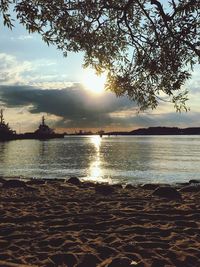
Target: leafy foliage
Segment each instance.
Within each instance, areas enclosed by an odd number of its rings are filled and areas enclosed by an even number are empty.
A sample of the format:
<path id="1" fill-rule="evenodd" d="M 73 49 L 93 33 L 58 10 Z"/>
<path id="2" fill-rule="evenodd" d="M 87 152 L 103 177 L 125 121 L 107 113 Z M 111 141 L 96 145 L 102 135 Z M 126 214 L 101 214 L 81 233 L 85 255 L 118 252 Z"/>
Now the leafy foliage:
<path id="1" fill-rule="evenodd" d="M 186 109 L 187 94 L 182 89 L 183 85 L 190 76 L 192 68 L 200 60 L 200 0 L 169 0 L 164 2 L 155 0 L 50 0 L 1 0 L 0 9 L 4 19 L 4 24 L 11 28 L 13 27 L 10 15 L 11 8 L 15 11 L 18 19 L 26 28 L 30 32 L 39 32 L 46 43 L 55 45 L 62 50 L 66 57 L 68 51 L 85 51 L 85 67 L 92 65 L 99 74 L 106 70 L 108 74 L 107 88 L 115 92 L 117 96 L 127 95 L 133 100 L 137 102 L 141 109 L 156 108 L 161 98 L 168 96 L 174 104 L 177 110 Z"/>

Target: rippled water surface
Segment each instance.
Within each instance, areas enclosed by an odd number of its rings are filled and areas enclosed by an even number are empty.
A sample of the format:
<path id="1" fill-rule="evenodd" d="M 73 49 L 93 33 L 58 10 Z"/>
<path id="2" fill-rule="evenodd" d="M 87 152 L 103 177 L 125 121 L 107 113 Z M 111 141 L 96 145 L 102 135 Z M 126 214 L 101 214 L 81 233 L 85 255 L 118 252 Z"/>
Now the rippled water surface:
<path id="1" fill-rule="evenodd" d="M 55 139 L 46 141 L 32 140 L 20 140 L 0 143 L 0 175 L 5 176 L 12 176 L 54 178 L 58 178 L 76 176 L 95 181 L 117 183 L 115 182 L 130 183 L 163 182 L 171 183 L 188 181 L 190 179 L 200 179 L 200 136 L 144 136 L 122 137 L 118 136 L 114 137 L 84 136 L 68 136 L 63 139 Z"/>

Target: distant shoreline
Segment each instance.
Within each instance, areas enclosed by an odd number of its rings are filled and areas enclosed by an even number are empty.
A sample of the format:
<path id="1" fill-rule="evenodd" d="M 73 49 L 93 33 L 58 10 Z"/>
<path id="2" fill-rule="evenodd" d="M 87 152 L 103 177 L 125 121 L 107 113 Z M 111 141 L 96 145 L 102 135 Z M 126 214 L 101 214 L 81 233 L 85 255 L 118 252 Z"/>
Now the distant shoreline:
<path id="1" fill-rule="evenodd" d="M 104 132 L 100 134 L 89 132 L 91 133 L 86 132 L 66 134 L 66 136 L 85 136 L 90 135 L 113 136 L 120 135 L 124 136 L 145 135 L 200 135 L 200 127 L 190 127 L 186 128 L 170 127 L 159 127 L 140 128 L 135 130 L 129 131 L 120 131 Z"/>
<path id="2" fill-rule="evenodd" d="M 118 131 L 120 132 L 109 132 L 106 134 L 110 135 L 114 135 L 118 134 L 119 135 L 200 135 L 200 127 L 179 128 L 177 127 L 150 127 L 148 128 L 141 128 L 128 132 Z"/>

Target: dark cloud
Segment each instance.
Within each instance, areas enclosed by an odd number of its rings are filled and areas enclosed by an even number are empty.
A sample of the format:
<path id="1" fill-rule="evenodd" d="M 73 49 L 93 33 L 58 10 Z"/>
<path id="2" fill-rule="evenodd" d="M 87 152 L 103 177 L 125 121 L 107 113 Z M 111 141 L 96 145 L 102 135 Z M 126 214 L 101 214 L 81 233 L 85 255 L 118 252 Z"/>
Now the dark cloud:
<path id="1" fill-rule="evenodd" d="M 75 84 L 71 87 L 60 90 L 56 89 L 46 90 L 30 86 L 19 86 L 15 85 L 11 86 L 0 86 L 0 102 L 4 103 L 7 107 L 22 107 L 31 106 L 30 112 L 35 114 L 40 113 L 46 113 L 59 116 L 61 119 L 55 123 L 54 127 L 79 128 L 97 128 L 109 126 L 116 129 L 129 128 L 157 126 L 175 126 L 180 127 L 199 126 L 199 113 L 190 112 L 186 113 L 177 113 L 175 112 L 162 114 L 144 113 L 140 113 L 137 115 L 134 111 L 135 103 L 124 97 L 118 99 L 113 93 L 108 93 L 96 96 L 83 89 L 80 84 Z"/>
<path id="2" fill-rule="evenodd" d="M 52 114 L 63 118 L 54 126 L 67 127 L 102 127 L 111 124 L 113 120 L 110 115 L 110 113 L 131 108 L 134 107 L 134 103 L 124 97 L 122 98 L 116 98 L 115 94 L 108 93 L 96 96 L 81 88 L 80 84 L 76 84 L 72 87 L 59 90 L 57 89 L 46 90 L 29 86 L 19 86 L 15 85 L 11 86 L 0 86 L 0 99 L 7 107 L 32 106 L 30 110 L 31 113 L 40 113 L 42 112 Z"/>

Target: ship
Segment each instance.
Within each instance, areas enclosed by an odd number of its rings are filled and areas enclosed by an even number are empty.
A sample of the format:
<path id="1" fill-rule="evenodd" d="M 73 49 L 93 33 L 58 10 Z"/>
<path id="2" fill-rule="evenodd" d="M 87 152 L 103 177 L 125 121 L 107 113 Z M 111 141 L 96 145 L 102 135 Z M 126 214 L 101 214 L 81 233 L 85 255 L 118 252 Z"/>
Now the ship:
<path id="1" fill-rule="evenodd" d="M 39 126 L 37 130 L 35 132 L 31 133 L 29 133 L 21 134 L 19 139 L 35 139 L 44 140 L 56 138 L 64 138 L 64 134 L 56 133 L 55 133 L 53 129 L 48 126 L 45 122 L 45 118 L 46 117 L 42 116 L 42 121 Z"/>
<path id="2" fill-rule="evenodd" d="M 3 115 L 3 109 L 1 109 L 0 112 L 0 141 L 2 141 L 13 140 L 17 138 L 17 136 L 16 131 L 14 131 L 10 128 L 8 123 L 5 123 L 5 121 Z"/>
<path id="3" fill-rule="evenodd" d="M 18 140 L 29 139 L 33 139 L 44 140 L 58 138 L 64 138 L 64 135 L 66 134 L 55 133 L 53 129 L 48 126 L 45 122 L 45 118 L 43 115 L 42 120 L 42 121 L 39 125 L 38 129 L 34 132 L 30 132 L 21 134 L 17 134 L 16 131 L 15 131 L 10 128 L 8 123 L 5 123 L 4 117 L 3 114 L 3 109 L 1 109 L 0 112 L 0 142 L 3 141 Z"/>

